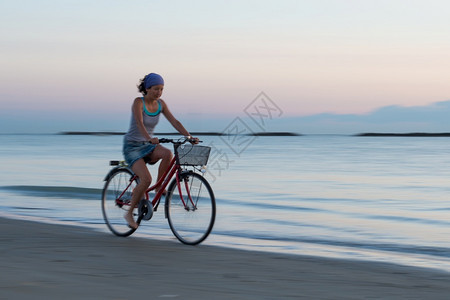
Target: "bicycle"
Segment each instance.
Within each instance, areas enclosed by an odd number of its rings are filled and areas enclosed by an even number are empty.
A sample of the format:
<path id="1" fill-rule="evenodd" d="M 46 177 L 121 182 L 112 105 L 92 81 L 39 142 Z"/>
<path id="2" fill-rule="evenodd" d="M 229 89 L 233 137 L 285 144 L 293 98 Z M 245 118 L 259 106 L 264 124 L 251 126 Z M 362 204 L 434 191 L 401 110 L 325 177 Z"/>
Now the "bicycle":
<path id="1" fill-rule="evenodd" d="M 144 194 L 145 198 L 140 201 L 133 215 L 137 220 L 138 225 L 143 220 L 148 221 L 158 209 L 164 190 L 168 186 L 164 204 L 165 216 L 168 221 L 170 229 L 177 239 L 184 244 L 195 245 L 200 243 L 206 239 L 212 230 L 215 221 L 216 209 L 215 198 L 212 188 L 206 179 L 196 171 L 200 170 L 204 172 L 211 148 L 204 146 L 185 144 L 193 140 L 185 138 L 176 140 L 161 138 L 159 143 L 172 143 L 174 148 L 174 156 L 169 167 L 161 178 L 154 185 L 149 187 Z M 103 216 L 107 226 L 115 235 L 127 237 L 137 230 L 130 227 L 124 218 L 124 214 L 130 209 L 131 196 L 134 188 L 139 182 L 138 176 L 134 174 L 124 161 L 110 161 L 110 165 L 115 167 L 104 178 L 105 183 L 102 193 L 102 208 Z M 151 202 L 149 198 L 149 192 L 158 189 L 158 191 Z"/>

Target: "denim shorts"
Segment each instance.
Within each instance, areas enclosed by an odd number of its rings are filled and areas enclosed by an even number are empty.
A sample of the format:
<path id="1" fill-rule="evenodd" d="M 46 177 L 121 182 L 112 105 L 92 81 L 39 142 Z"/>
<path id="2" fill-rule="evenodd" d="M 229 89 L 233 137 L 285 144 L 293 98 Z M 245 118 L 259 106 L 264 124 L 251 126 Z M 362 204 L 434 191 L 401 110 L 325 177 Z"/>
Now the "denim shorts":
<path id="1" fill-rule="evenodd" d="M 145 157 L 153 152 L 156 146 L 156 144 L 152 144 L 149 142 L 136 142 L 124 140 L 123 147 L 123 154 L 126 162 L 131 169 L 132 166 L 136 161 Z"/>

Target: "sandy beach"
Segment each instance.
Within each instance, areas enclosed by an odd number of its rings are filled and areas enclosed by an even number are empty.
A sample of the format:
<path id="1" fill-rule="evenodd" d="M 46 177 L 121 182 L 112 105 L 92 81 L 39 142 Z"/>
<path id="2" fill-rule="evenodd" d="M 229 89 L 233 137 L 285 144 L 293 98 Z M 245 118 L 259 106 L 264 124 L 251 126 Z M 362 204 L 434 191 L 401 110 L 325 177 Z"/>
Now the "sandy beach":
<path id="1" fill-rule="evenodd" d="M 448 299 L 450 292 L 450 274 L 438 271 L 387 264 L 344 260 L 340 260 L 243 251 L 203 245 L 193 247 L 183 245 L 176 241 L 162 241 L 132 237 L 122 238 L 81 227 L 45 224 L 34 222 L 0 218 L 1 233 L 0 280 L 0 299 L 134 299 L 138 298 L 157 299 L 171 298 L 176 299 Z"/>

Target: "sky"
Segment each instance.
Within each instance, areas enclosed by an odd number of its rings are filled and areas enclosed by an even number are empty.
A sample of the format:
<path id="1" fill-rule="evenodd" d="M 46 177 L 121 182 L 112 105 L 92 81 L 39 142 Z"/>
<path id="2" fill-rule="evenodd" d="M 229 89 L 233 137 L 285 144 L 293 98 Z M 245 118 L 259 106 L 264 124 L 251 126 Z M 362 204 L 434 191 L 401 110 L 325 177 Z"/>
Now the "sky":
<path id="1" fill-rule="evenodd" d="M 237 117 L 246 117 L 245 110 L 263 92 L 282 112 L 271 129 L 317 133 L 326 133 L 337 129 L 324 123 L 301 123 L 313 116 L 325 114 L 367 116 L 386 107 L 432 107 L 441 102 L 450 100 L 450 1 L 444 0 L 276 0 L 205 1 L 97 0 L 0 0 L 0 133 L 26 133 L 82 130 L 105 131 L 126 131 L 129 122 L 131 102 L 138 94 L 136 84 L 146 73 L 155 72 L 163 76 L 166 82 L 163 97 L 176 117 L 192 130 L 203 131 L 220 130 Z M 441 129 L 450 131 L 448 124 L 443 124 Z M 161 129 L 171 128 L 163 122 Z"/>

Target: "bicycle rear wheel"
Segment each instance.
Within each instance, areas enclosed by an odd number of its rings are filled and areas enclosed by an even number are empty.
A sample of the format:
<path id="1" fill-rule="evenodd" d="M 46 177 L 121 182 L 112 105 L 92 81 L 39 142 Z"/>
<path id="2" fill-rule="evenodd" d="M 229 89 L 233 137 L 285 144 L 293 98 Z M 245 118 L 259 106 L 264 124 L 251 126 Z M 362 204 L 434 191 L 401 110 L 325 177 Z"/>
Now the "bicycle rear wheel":
<path id="1" fill-rule="evenodd" d="M 102 208 L 103 216 L 107 226 L 115 235 L 122 236 L 129 236 L 136 230 L 129 227 L 127 222 L 124 218 L 125 213 L 130 209 L 130 205 L 132 192 L 137 184 L 137 179 L 132 181 L 133 173 L 127 169 L 118 169 L 110 175 L 105 184 L 102 195 Z"/>
<path id="2" fill-rule="evenodd" d="M 215 198 L 211 187 L 207 181 L 199 174 L 192 172 L 180 174 L 180 186 L 178 187 L 176 179 L 173 180 L 168 188 L 165 204 L 165 212 L 171 229 L 176 238 L 184 244 L 195 245 L 200 243 L 207 238 L 213 228 L 216 212 Z"/>

